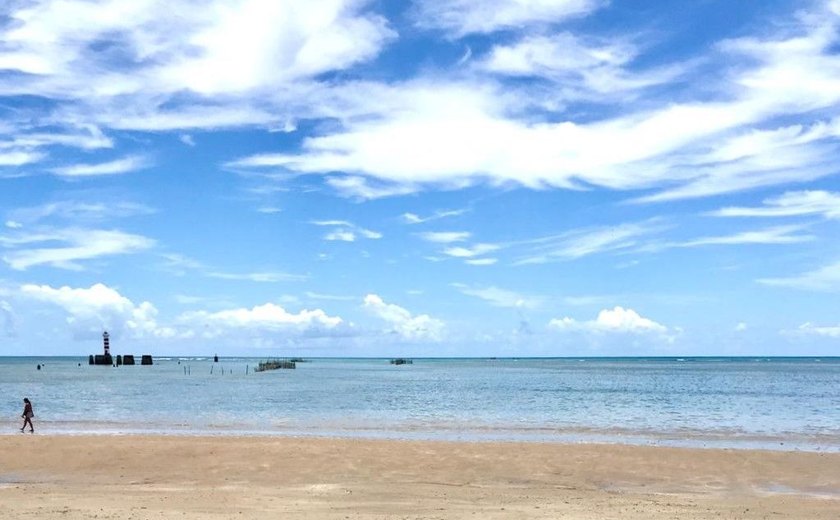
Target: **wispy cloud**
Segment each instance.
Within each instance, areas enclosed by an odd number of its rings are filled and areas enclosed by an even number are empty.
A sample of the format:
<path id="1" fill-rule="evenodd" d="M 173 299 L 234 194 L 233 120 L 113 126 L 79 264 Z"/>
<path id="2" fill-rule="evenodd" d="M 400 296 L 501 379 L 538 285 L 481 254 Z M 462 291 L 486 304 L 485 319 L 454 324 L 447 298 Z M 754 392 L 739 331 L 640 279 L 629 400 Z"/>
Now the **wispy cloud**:
<path id="1" fill-rule="evenodd" d="M 223 272 L 209 271 L 204 274 L 208 277 L 226 280 L 243 281 L 262 283 L 297 282 L 306 280 L 308 276 L 282 272 L 270 272 L 236 273 L 229 273 Z"/>
<path id="2" fill-rule="evenodd" d="M 529 254 L 518 260 L 516 264 L 535 264 L 565 260 L 575 260 L 586 256 L 603 253 L 628 250 L 640 246 L 640 239 L 663 232 L 668 226 L 656 220 L 639 223 L 630 223 L 613 226 L 608 226 L 575 230 L 561 234 L 521 242 L 530 248 Z"/>
<path id="3" fill-rule="evenodd" d="M 106 202 L 90 202 L 74 200 L 65 200 L 35 206 L 13 209 L 7 213 L 10 218 L 22 224 L 31 225 L 52 218 L 75 222 L 88 222 L 153 214 L 156 210 L 146 205 L 128 201 L 110 200 Z"/>
<path id="4" fill-rule="evenodd" d="M 629 71 L 625 69 L 639 54 L 639 50 L 630 42 L 623 42 L 616 39 L 587 41 L 571 33 L 558 33 L 550 36 L 527 36 L 512 45 L 496 45 L 476 67 L 483 71 L 517 77 L 547 79 L 562 84 L 565 98 L 597 99 L 602 102 L 610 97 L 618 97 L 625 93 L 672 81 L 685 66 L 672 66 L 642 73 Z"/>
<path id="5" fill-rule="evenodd" d="M 840 194 L 819 190 L 813 191 L 801 191 L 787 192 L 778 197 L 765 199 L 762 207 L 726 207 L 708 214 L 712 216 L 725 217 L 785 217 L 819 215 L 829 219 L 840 219 Z"/>
<path id="6" fill-rule="evenodd" d="M 484 243 L 479 243 L 469 247 L 451 247 L 442 251 L 442 253 L 455 258 L 471 258 L 489 253 L 498 250 L 501 246 L 496 244 Z"/>
<path id="7" fill-rule="evenodd" d="M 460 283 L 456 283 L 451 285 L 465 295 L 476 297 L 498 307 L 523 308 L 535 308 L 540 306 L 546 299 L 541 296 L 524 295 L 516 292 L 492 286 L 484 287 L 475 287 Z"/>
<path id="8" fill-rule="evenodd" d="M 804 235 L 798 233 L 804 228 L 801 226 L 779 226 L 758 230 L 746 231 L 729 235 L 704 237 L 687 241 L 679 244 L 680 247 L 694 247 L 712 245 L 768 244 L 786 244 L 799 243 L 814 240 L 814 235 Z"/>
<path id="9" fill-rule="evenodd" d="M 783 330 L 782 333 L 789 335 L 816 336 L 831 338 L 840 338 L 840 324 L 833 326 L 821 326 L 815 325 L 809 322 L 807 322 L 792 330 Z"/>
<path id="10" fill-rule="evenodd" d="M 449 232 L 429 232 L 419 233 L 418 236 L 427 242 L 438 243 L 445 243 L 462 242 L 468 240 L 472 234 L 468 232 L 451 231 Z"/>
<path id="11" fill-rule="evenodd" d="M 603 0 L 560 0 L 547 2 L 542 0 L 490 0 L 480 3 L 463 0 L 429 0 L 417 4 L 416 9 L 417 24 L 421 27 L 440 29 L 459 37 L 473 33 L 488 33 L 500 30 L 519 28 L 527 24 L 548 24 L 561 21 L 570 17 L 583 15 L 591 12 L 607 2 Z"/>
<path id="12" fill-rule="evenodd" d="M 396 37 L 385 18 L 370 11 L 364 3 L 349 1 L 299 3 L 294 5 L 257 2 L 229 2 L 210 0 L 199 11 L 187 0 L 166 1 L 165 13 L 159 0 L 138 0 L 127 6 L 113 1 L 93 5 L 79 0 L 66 1 L 38 0 L 5 10 L 10 23 L 0 27 L 0 38 L 8 44 L 0 55 L 0 68 L 14 72 L 15 81 L 0 81 L 0 95 L 29 94 L 68 101 L 56 115 L 69 119 L 96 119 L 112 127 L 158 130 L 181 128 L 205 128 L 258 123 L 262 114 L 264 123 L 277 123 L 288 118 L 284 115 L 272 115 L 250 106 L 249 92 L 282 92 L 321 74 L 345 69 L 375 57 L 384 45 Z M 90 45 L 106 41 L 110 45 Z M 260 96 L 271 104 L 269 96 Z M 277 102 L 278 109 L 287 102 Z"/>
<path id="13" fill-rule="evenodd" d="M 307 298 L 315 300 L 336 301 L 352 301 L 357 299 L 357 297 L 328 294 L 319 293 L 310 291 L 307 291 L 304 293 Z"/>
<path id="14" fill-rule="evenodd" d="M 469 265 L 484 266 L 497 264 L 498 260 L 497 258 L 479 258 L 475 259 L 468 259 L 464 262 Z"/>
<path id="15" fill-rule="evenodd" d="M 107 175 L 115 175 L 128 173 L 150 167 L 152 163 L 147 157 L 137 156 L 131 156 L 109 162 L 94 164 L 80 164 L 55 168 L 50 171 L 62 177 L 87 177 Z"/>
<path id="16" fill-rule="evenodd" d="M 468 211 L 464 209 L 458 210 L 439 210 L 428 216 L 422 217 L 413 213 L 403 213 L 401 217 L 403 221 L 408 224 L 419 224 L 437 220 L 462 215 Z"/>
<path id="17" fill-rule="evenodd" d="M 27 165 L 41 161 L 45 156 L 47 155 L 41 152 L 23 151 L 0 151 L 0 167 L 14 167 Z"/>
<path id="18" fill-rule="evenodd" d="M 79 262 L 109 256 L 136 253 L 154 247 L 155 241 L 147 237 L 115 230 L 86 229 L 82 228 L 68 228 L 64 229 L 44 229 L 31 234 L 19 234 L 15 236 L 0 236 L 0 244 L 13 249 L 2 256 L 3 260 L 14 270 L 23 270 L 39 265 L 49 265 L 57 268 L 78 270 L 83 268 Z M 51 244 L 33 248 L 19 248 L 20 245 L 40 244 Z M 63 243 L 63 246 L 53 247 L 53 243 Z"/>
<path id="19" fill-rule="evenodd" d="M 769 278 L 759 279 L 758 282 L 766 285 L 793 288 L 794 289 L 817 291 L 835 291 L 840 290 L 840 262 L 836 262 L 812 271 L 803 273 L 795 276 L 779 278 Z"/>
<path id="20" fill-rule="evenodd" d="M 811 18 L 795 20 L 783 37 L 758 39 L 744 38 L 719 43 L 710 59 L 725 64 L 715 76 L 714 92 L 686 90 L 678 99 L 651 97 L 629 109 L 615 110 L 608 97 L 597 100 L 609 108 L 601 118 L 579 120 L 564 111 L 565 100 L 555 92 L 500 82 L 479 74 L 468 78 L 425 77 L 390 85 L 357 83 L 348 89 L 363 89 L 379 103 L 377 108 L 359 94 L 345 94 L 366 117 L 348 118 L 331 132 L 306 140 L 300 153 L 275 156 L 289 172 L 330 174 L 329 182 L 358 197 L 377 197 L 426 189 L 450 189 L 482 183 L 511 183 L 530 188 L 579 188 L 582 184 L 620 190 L 651 190 L 636 201 L 651 202 L 701 197 L 814 179 L 836 172 L 835 159 L 840 148 L 840 126 L 837 119 L 825 120 L 820 111 L 832 113 L 840 99 L 840 58 L 833 51 L 838 41 L 838 16 L 825 6 L 814 8 Z M 650 78 L 628 75 L 627 84 L 645 84 Z M 550 122 L 534 117 L 534 112 L 551 111 Z M 371 182 L 388 188 L 378 193 L 369 189 Z M 334 176 L 337 171 L 353 172 L 348 177 Z M 798 89 L 799 84 L 808 84 L 805 93 Z M 794 119 L 796 124 L 778 122 Z"/>
<path id="21" fill-rule="evenodd" d="M 382 233 L 358 226 L 348 221 L 342 220 L 312 220 L 310 224 L 323 227 L 333 227 L 334 229 L 324 235 L 324 240 L 329 241 L 334 241 L 355 242 L 358 236 L 368 239 L 376 240 L 383 237 Z"/>

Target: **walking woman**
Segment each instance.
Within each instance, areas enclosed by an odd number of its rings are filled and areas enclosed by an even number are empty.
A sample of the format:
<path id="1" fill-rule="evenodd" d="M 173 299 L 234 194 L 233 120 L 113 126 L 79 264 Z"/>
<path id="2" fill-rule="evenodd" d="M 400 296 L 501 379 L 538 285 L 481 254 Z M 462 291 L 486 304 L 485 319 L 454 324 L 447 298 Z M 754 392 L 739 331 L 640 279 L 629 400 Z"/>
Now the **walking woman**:
<path id="1" fill-rule="evenodd" d="M 25 429 L 28 422 L 30 429 L 30 433 L 34 433 L 34 427 L 32 421 L 34 414 L 32 404 L 28 398 L 24 398 L 24 409 L 22 415 L 23 420 L 24 418 L 23 427 L 19 430 L 23 433 Z"/>

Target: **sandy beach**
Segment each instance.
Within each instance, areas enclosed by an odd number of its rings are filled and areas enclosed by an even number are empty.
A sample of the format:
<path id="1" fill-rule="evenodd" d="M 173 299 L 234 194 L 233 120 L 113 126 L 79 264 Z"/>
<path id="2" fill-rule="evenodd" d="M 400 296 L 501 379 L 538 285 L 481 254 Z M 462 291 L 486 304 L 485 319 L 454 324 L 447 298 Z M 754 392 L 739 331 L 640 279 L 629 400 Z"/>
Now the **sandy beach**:
<path id="1" fill-rule="evenodd" d="M 0 436 L 0 511 L 5 519 L 159 518 L 436 519 L 489 518 L 644 519 L 757 518 L 837 519 L 840 514 L 840 454 L 675 448 L 582 444 L 419 442 L 311 438 L 144 436 L 56 436 L 23 434 Z"/>

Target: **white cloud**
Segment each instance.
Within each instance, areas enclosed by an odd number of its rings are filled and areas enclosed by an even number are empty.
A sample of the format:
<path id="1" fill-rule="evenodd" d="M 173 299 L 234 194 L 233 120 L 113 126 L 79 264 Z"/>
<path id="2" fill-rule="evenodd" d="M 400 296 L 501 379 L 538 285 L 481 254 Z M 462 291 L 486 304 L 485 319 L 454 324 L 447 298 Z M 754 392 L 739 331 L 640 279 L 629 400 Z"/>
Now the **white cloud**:
<path id="1" fill-rule="evenodd" d="M 511 76 L 549 79 L 562 85 L 564 97 L 571 98 L 596 99 L 601 102 L 620 93 L 633 91 L 672 80 L 680 71 L 679 66 L 642 73 L 630 73 L 623 69 L 640 53 L 633 45 L 613 39 L 601 42 L 597 41 L 588 42 L 571 33 L 558 33 L 550 36 L 528 36 L 511 45 L 497 45 L 492 48 L 488 56 L 476 66 L 481 70 Z"/>
<path id="2" fill-rule="evenodd" d="M 85 177 L 123 174 L 147 168 L 152 165 L 148 158 L 139 156 L 131 156 L 104 163 L 94 164 L 81 164 L 56 168 L 50 170 L 56 174 L 63 177 Z"/>
<path id="3" fill-rule="evenodd" d="M 458 216 L 464 214 L 468 210 L 462 209 L 458 210 L 439 210 L 428 216 L 424 217 L 419 216 L 413 213 L 405 213 L 401 216 L 404 222 L 408 224 L 418 224 L 450 217 Z"/>
<path id="4" fill-rule="evenodd" d="M 806 322 L 793 331 L 782 331 L 783 333 L 788 334 L 818 336 L 832 338 L 840 338 L 840 325 L 832 326 L 818 326 L 808 322 Z"/>
<path id="5" fill-rule="evenodd" d="M 687 241 L 680 244 L 680 247 L 694 247 L 710 245 L 729 245 L 752 244 L 785 244 L 798 243 L 813 240 L 814 236 L 797 234 L 797 233 L 802 230 L 802 226 L 778 226 L 759 230 L 742 232 L 730 235 L 721 236 L 705 237 Z"/>
<path id="6" fill-rule="evenodd" d="M 793 288 L 796 289 L 818 291 L 835 291 L 840 290 L 840 262 L 827 265 L 818 269 L 795 276 L 783 278 L 771 278 L 759 279 L 758 282 L 766 285 Z"/>
<path id="7" fill-rule="evenodd" d="M 39 152 L 23 151 L 7 151 L 9 152 L 0 151 L 0 167 L 9 166 L 13 167 L 26 165 L 38 162 L 44 158 L 45 154 Z"/>
<path id="8" fill-rule="evenodd" d="M 352 175 L 342 177 L 332 176 L 327 178 L 327 184 L 331 186 L 341 195 L 348 198 L 356 198 L 364 200 L 376 199 L 410 194 L 418 191 L 418 187 L 408 183 L 383 182 L 369 179 L 364 177 Z M 298 163 L 292 160 L 288 163 L 292 169 Z"/>
<path id="9" fill-rule="evenodd" d="M 335 230 L 324 235 L 324 240 L 332 241 L 355 242 L 356 236 L 352 231 L 342 230 Z"/>
<path id="10" fill-rule="evenodd" d="M 145 205 L 127 201 L 111 200 L 104 202 L 91 202 L 72 200 L 66 200 L 43 204 L 38 206 L 19 208 L 10 211 L 9 215 L 16 221 L 30 225 L 51 218 L 59 219 L 64 222 L 95 221 L 153 214 L 156 210 Z"/>
<path id="11" fill-rule="evenodd" d="M 244 308 L 231 309 L 215 312 L 200 311 L 185 313 L 179 317 L 178 321 L 200 330 L 203 327 L 205 337 L 215 337 L 244 330 L 256 332 L 273 331 L 302 333 L 315 335 L 322 334 L 329 335 L 344 323 L 340 317 L 327 315 L 322 309 L 309 310 L 305 309 L 293 314 L 277 304 L 267 303 L 250 309 Z"/>
<path id="12" fill-rule="evenodd" d="M 38 285 L 28 284 L 21 287 L 22 294 L 26 297 L 58 306 L 68 314 L 67 321 L 77 337 L 96 337 L 105 329 L 117 336 L 125 334 L 134 337 L 147 337 L 168 338 L 176 336 L 177 332 L 172 328 L 159 326 L 156 319 L 158 311 L 150 302 L 145 301 L 139 304 L 134 303 L 116 290 L 98 282 L 88 288 L 73 288 L 66 286 L 56 288 L 46 285 Z"/>
<path id="13" fill-rule="evenodd" d="M 369 294 L 364 298 L 364 308 L 389 324 L 392 328 L 389 332 L 397 335 L 406 340 L 413 341 L 441 341 L 445 326 L 444 322 L 424 314 L 414 316 L 407 310 L 397 305 L 385 303 L 379 295 Z"/>
<path id="14" fill-rule="evenodd" d="M 7 301 L 0 300 L 0 318 L 2 318 L 2 331 L 6 337 L 13 337 L 17 335 L 17 320 L 13 309 Z"/>
<path id="15" fill-rule="evenodd" d="M 734 330 L 737 332 L 742 332 L 747 330 L 748 329 L 748 325 L 744 322 L 739 322 L 736 326 Z"/>
<path id="16" fill-rule="evenodd" d="M 3 260 L 14 270 L 24 270 L 37 265 L 47 265 L 64 269 L 81 269 L 80 261 L 93 259 L 106 256 L 135 253 L 155 246 L 155 241 L 146 237 L 114 230 L 68 228 L 65 229 L 48 230 L 29 235 L 7 236 L 0 236 L 0 244 L 14 249 L 3 256 Z M 60 242 L 67 244 L 62 247 L 47 246 L 19 250 L 18 246 L 36 243 L 53 243 Z"/>
<path id="17" fill-rule="evenodd" d="M 104 128 L 154 131 L 201 129 L 259 125 L 269 128 L 290 128 L 302 107 L 313 107 L 310 92 L 318 75 L 346 69 L 374 58 L 396 35 L 383 17 L 374 13 L 366 0 L 327 0 L 266 2 L 259 0 L 207 0 L 199 8 L 190 0 L 138 0 L 127 3 L 117 0 L 91 3 L 85 0 L 35 0 L 4 7 L 0 28 L 0 80 L 0 96 L 34 96 L 56 101 L 44 118 L 46 125 L 75 128 L 91 124 Z M 27 164 L 44 158 L 41 152 L 17 149 L 12 156 L 0 149 L 0 163 Z"/>
<path id="18" fill-rule="evenodd" d="M 362 13 L 364 1 L 316 0 L 306 2 L 208 1 L 198 9 L 188 1 L 137 0 L 128 5 L 116 0 L 93 4 L 78 0 L 39 0 L 7 11 L 13 22 L 0 34 L 10 46 L 0 56 L 0 67 L 36 76 L 23 83 L 31 90 L 59 93 L 62 88 L 67 96 L 98 93 L 111 95 L 130 94 L 145 91 L 156 94 L 188 90 L 205 94 L 237 93 L 246 90 L 274 87 L 332 70 L 339 70 L 375 56 L 383 44 L 395 36 L 382 17 Z M 118 58 L 125 69 L 114 70 L 112 64 Z M 97 41 L 108 45 L 92 46 Z"/>
<path id="19" fill-rule="evenodd" d="M 484 266 L 497 264 L 498 260 L 497 258 L 480 258 L 478 259 L 469 259 L 465 260 L 465 264 L 471 265 Z"/>
<path id="20" fill-rule="evenodd" d="M 5 226 L 11 229 L 19 229 L 23 227 L 23 226 L 24 225 L 19 222 L 12 220 L 8 220 L 5 222 Z"/>
<path id="21" fill-rule="evenodd" d="M 431 76 L 389 85 L 362 82 L 344 85 L 334 101 L 346 111 L 339 125 L 324 134 L 306 139 L 299 154 L 275 154 L 274 161 L 290 172 L 330 174 L 329 182 L 348 195 L 371 198 L 415 192 L 425 188 L 456 189 L 480 183 L 514 184 L 530 188 L 577 188 L 586 185 L 622 190 L 659 189 L 636 200 L 649 202 L 699 197 L 819 178 L 836 172 L 836 158 L 840 150 L 840 123 L 834 114 L 840 98 L 840 57 L 832 51 L 838 42 L 836 14 L 794 25 L 783 38 L 761 40 L 737 39 L 718 46 L 716 54 L 706 59 L 730 64 L 714 77 L 715 89 L 701 93 L 684 92 L 679 99 L 651 97 L 633 105 L 636 110 L 610 106 L 608 97 L 597 100 L 609 108 L 604 116 L 577 120 L 565 110 L 564 94 L 548 89 L 502 84 L 479 74 L 458 80 Z M 333 172 L 348 172 L 345 178 Z M 549 115 L 535 118 L 535 112 Z M 804 93 L 798 85 L 808 85 Z"/>
<path id="22" fill-rule="evenodd" d="M 604 0 L 487 0 L 478 2 L 473 0 L 425 0 L 415 4 L 418 26 L 426 28 L 442 29 L 456 36 L 462 36 L 473 33 L 488 33 L 504 29 L 515 29 L 534 24 L 558 22 L 570 17 L 588 14 L 604 4 Z"/>
<path id="23" fill-rule="evenodd" d="M 641 238 L 663 231 L 667 227 L 654 219 L 646 222 L 622 224 L 615 226 L 609 226 L 579 229 L 556 235 L 521 242 L 530 249 L 529 253 L 516 263 L 520 264 L 535 264 L 563 260 L 572 260 L 599 253 L 625 250 L 638 246 Z"/>
<path id="24" fill-rule="evenodd" d="M 668 332 L 668 328 L 663 325 L 652 320 L 641 316 L 634 310 L 617 306 L 612 309 L 601 310 L 595 320 L 581 322 L 568 317 L 553 319 L 548 324 L 550 328 L 565 330 L 597 332 L 636 333 L 654 333 L 663 334 Z"/>
<path id="25" fill-rule="evenodd" d="M 828 219 L 840 219 L 840 193 L 817 190 L 813 191 L 799 191 L 787 192 L 778 197 L 765 199 L 762 207 L 726 207 L 709 214 L 713 216 L 724 217 L 782 217 L 820 215 Z"/>
<path id="26" fill-rule="evenodd" d="M 195 147 L 196 143 L 194 139 L 191 135 L 187 134 L 183 134 L 179 136 L 179 140 L 186 145 L 191 147 Z"/>
<path id="27" fill-rule="evenodd" d="M 334 227 L 336 228 L 324 235 L 324 240 L 331 241 L 355 242 L 358 235 L 368 239 L 375 240 L 383 237 L 382 233 L 364 228 L 356 225 L 348 221 L 340 220 L 315 220 L 309 222 L 315 226 Z"/>
<path id="28" fill-rule="evenodd" d="M 473 287 L 463 284 L 456 283 L 452 285 L 463 294 L 476 297 L 498 307 L 523 308 L 535 308 L 540 306 L 543 302 L 545 298 L 538 296 L 528 296 L 512 291 L 492 286 L 484 287 Z"/>
<path id="29" fill-rule="evenodd" d="M 445 243 L 460 242 L 468 240 L 471 235 L 469 232 L 454 232 L 426 232 L 418 234 L 423 240 L 434 243 Z"/>
<path id="30" fill-rule="evenodd" d="M 350 296 L 344 296 L 318 293 L 314 292 L 308 291 L 304 293 L 306 297 L 312 299 L 316 300 L 339 301 L 351 301 L 357 298 Z"/>
<path id="31" fill-rule="evenodd" d="M 306 280 L 307 276 L 282 272 L 264 272 L 242 273 L 229 273 L 208 271 L 204 273 L 208 277 L 220 279 L 242 281 L 248 281 L 260 283 L 267 283 L 290 282 L 301 281 Z"/>
<path id="32" fill-rule="evenodd" d="M 486 243 L 474 244 L 472 247 L 451 247 L 446 249 L 441 253 L 458 258 L 471 258 L 501 249 L 499 245 Z"/>
<path id="33" fill-rule="evenodd" d="M 84 150 L 93 150 L 113 148 L 114 144 L 112 139 L 105 135 L 100 128 L 94 125 L 82 123 L 71 128 L 62 133 L 36 131 L 27 127 L 16 128 L 11 132 L 14 136 L 10 142 L 0 142 L 0 149 L 7 147 L 14 148 L 34 149 L 56 145 L 78 148 Z"/>

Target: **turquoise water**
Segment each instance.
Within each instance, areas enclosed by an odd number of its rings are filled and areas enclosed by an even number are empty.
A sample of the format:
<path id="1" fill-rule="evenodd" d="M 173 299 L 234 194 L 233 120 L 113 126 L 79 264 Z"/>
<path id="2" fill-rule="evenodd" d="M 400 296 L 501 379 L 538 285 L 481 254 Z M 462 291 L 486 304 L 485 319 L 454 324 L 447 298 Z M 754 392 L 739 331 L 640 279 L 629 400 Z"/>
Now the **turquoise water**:
<path id="1" fill-rule="evenodd" d="M 47 434 L 120 434 L 143 433 L 240 435 L 304 435 L 413 439 L 597 442 L 822 451 L 840 451 L 840 358 L 786 358 L 474 359 L 415 359 L 412 365 L 393 366 L 385 359 L 315 359 L 297 365 L 297 369 L 253 373 L 258 359 L 222 358 L 218 364 L 207 358 L 156 358 L 154 366 L 105 367 L 88 365 L 86 358 L 0 358 L 0 404 L 9 434 L 17 431 L 23 396 L 29 396 L 35 407 L 37 432 Z"/>

